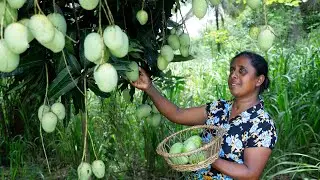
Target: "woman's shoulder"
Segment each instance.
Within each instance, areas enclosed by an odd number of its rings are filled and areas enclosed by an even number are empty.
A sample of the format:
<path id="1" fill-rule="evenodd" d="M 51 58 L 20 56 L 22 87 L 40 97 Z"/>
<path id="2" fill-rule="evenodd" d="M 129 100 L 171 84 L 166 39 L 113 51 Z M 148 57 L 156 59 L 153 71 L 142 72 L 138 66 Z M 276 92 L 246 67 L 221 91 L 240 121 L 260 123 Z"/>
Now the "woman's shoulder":
<path id="1" fill-rule="evenodd" d="M 257 116 L 251 119 L 250 118 L 251 125 L 248 132 L 249 132 L 249 138 L 247 143 L 247 147 L 267 147 L 273 149 L 277 141 L 277 132 L 275 124 L 268 112 L 263 109 L 257 111 Z"/>
<path id="2" fill-rule="evenodd" d="M 218 99 L 218 100 L 208 103 L 207 102 L 206 110 L 208 117 L 221 116 L 224 114 L 226 114 L 229 110 L 231 103 L 230 105 L 230 101 L 222 99 Z"/>
<path id="3" fill-rule="evenodd" d="M 264 122 L 269 123 L 272 125 L 274 125 L 274 121 L 273 119 L 267 111 L 263 108 L 262 108 L 258 110 L 256 114 L 257 118 L 259 118 L 260 122 Z"/>
<path id="4" fill-rule="evenodd" d="M 209 105 L 211 107 L 218 107 L 222 106 L 223 108 L 227 103 L 229 106 L 232 101 L 230 100 L 221 99 L 217 99 L 217 100 L 207 103 L 207 105 Z"/>

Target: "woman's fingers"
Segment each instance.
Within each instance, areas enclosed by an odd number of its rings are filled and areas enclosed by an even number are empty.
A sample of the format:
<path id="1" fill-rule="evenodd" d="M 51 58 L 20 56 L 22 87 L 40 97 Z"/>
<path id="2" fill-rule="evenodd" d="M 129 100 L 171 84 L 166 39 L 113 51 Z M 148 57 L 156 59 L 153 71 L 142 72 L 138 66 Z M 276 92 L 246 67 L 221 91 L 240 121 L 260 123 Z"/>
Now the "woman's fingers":
<path id="1" fill-rule="evenodd" d="M 134 82 L 130 82 L 132 85 L 139 89 L 144 90 L 148 85 L 150 80 L 146 72 L 143 68 L 139 67 L 140 74 L 138 80 L 137 80 Z"/>
<path id="2" fill-rule="evenodd" d="M 147 73 L 143 68 L 139 67 L 140 74 L 144 76 L 149 77 Z"/>
<path id="3" fill-rule="evenodd" d="M 132 85 L 138 88 L 142 85 L 140 84 L 144 84 L 143 83 L 141 79 L 141 77 L 139 77 L 139 79 L 133 82 L 130 82 Z"/>
<path id="4" fill-rule="evenodd" d="M 145 70 L 143 68 L 139 67 L 139 71 L 145 74 L 146 74 Z"/>

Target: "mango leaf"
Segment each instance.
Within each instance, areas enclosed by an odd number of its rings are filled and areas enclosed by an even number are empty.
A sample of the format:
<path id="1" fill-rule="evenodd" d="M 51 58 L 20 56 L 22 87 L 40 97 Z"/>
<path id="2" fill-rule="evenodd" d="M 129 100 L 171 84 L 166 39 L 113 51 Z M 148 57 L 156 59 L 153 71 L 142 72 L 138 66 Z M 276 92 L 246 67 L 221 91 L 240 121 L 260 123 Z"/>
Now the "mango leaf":
<path id="1" fill-rule="evenodd" d="M 188 57 L 184 57 L 180 55 L 175 55 L 173 60 L 170 62 L 182 62 L 191 60 L 195 59 L 193 56 L 189 55 Z"/>
<path id="2" fill-rule="evenodd" d="M 52 82 L 49 87 L 48 92 L 50 99 L 50 100 L 54 100 L 54 99 L 59 97 L 59 96 L 63 95 L 73 88 L 78 84 L 78 81 L 79 77 L 73 77 L 74 80 L 73 81 L 69 74 L 67 68 L 70 68 L 70 66 L 68 66 L 62 70 Z"/>
<path id="3" fill-rule="evenodd" d="M 130 56 L 136 59 L 142 59 L 141 55 L 139 53 L 133 52 L 134 53 L 129 53 Z"/>
<path id="4" fill-rule="evenodd" d="M 27 76 L 24 80 L 25 81 L 16 81 L 12 84 L 10 85 L 7 93 L 9 94 L 14 92 L 17 91 L 22 88 L 32 80 L 34 79 L 35 75 L 29 75 L 31 76 Z"/>
<path id="5" fill-rule="evenodd" d="M 84 97 L 77 88 L 75 88 L 68 92 L 70 93 L 67 94 L 71 95 L 72 98 L 75 111 L 74 112 L 75 115 L 79 113 L 79 111 L 80 109 L 83 113 L 84 111 Z"/>
<path id="6" fill-rule="evenodd" d="M 65 64 L 64 60 L 62 56 L 62 53 L 54 53 L 53 56 L 53 58 L 52 58 L 54 62 L 53 67 L 54 65 L 54 70 L 55 74 L 57 74 L 63 70 L 66 66 L 66 62 Z"/>
<path id="7" fill-rule="evenodd" d="M 58 87 L 57 91 L 51 92 L 49 94 L 49 101 L 53 101 L 60 97 L 61 96 L 65 94 L 74 88 L 78 83 L 79 77 L 73 80 L 70 77 L 69 81 L 66 81 L 62 83 L 55 87 Z"/>
<path id="8" fill-rule="evenodd" d="M 84 42 L 85 38 L 87 35 L 88 34 L 91 32 L 85 30 L 81 32 L 80 41 L 80 42 L 79 54 L 80 60 L 81 65 L 85 70 L 87 67 L 91 62 L 87 60 L 85 56 L 84 55 Z"/>
<path id="9" fill-rule="evenodd" d="M 130 39 L 129 49 L 128 52 L 143 52 L 144 47 L 141 45 L 140 45 L 138 41 L 133 39 L 132 40 Z"/>
<path id="10" fill-rule="evenodd" d="M 128 53 L 129 52 L 143 52 L 141 49 L 129 47 Z"/>
<path id="11" fill-rule="evenodd" d="M 180 24 L 176 22 L 171 20 L 172 19 L 168 19 L 167 22 L 166 22 L 168 27 L 176 27 L 180 26 Z M 179 1 L 176 2 L 179 3 Z"/>
<path id="12" fill-rule="evenodd" d="M 10 77 L 18 75 L 28 71 L 33 68 L 43 66 L 43 63 L 44 61 L 40 59 L 25 59 L 21 61 L 19 65 L 14 71 L 6 73 L 7 72 L 0 72 L 0 77 L 2 78 L 6 77 Z"/>
<path id="13" fill-rule="evenodd" d="M 112 64 L 114 68 L 118 71 L 128 71 L 129 69 L 126 65 L 114 64 Z"/>
<path id="14" fill-rule="evenodd" d="M 70 53 L 65 50 L 64 49 L 65 57 L 69 66 L 71 67 L 72 71 L 78 75 L 82 74 L 81 73 L 81 67 L 78 61 L 74 55 Z M 61 57 L 62 59 L 63 57 L 63 53 Z"/>
<path id="15" fill-rule="evenodd" d="M 34 59 L 28 58 L 30 59 L 25 59 L 21 60 L 19 65 L 17 69 L 20 69 L 24 71 L 29 69 L 31 68 L 43 66 L 44 62 L 44 60 L 42 59 Z"/>
<path id="16" fill-rule="evenodd" d="M 56 90 L 56 86 L 57 86 L 63 81 L 65 81 L 69 75 L 68 73 L 68 69 L 66 68 L 64 68 L 56 77 L 52 82 L 49 87 L 49 92 L 52 92 L 55 88 Z"/>

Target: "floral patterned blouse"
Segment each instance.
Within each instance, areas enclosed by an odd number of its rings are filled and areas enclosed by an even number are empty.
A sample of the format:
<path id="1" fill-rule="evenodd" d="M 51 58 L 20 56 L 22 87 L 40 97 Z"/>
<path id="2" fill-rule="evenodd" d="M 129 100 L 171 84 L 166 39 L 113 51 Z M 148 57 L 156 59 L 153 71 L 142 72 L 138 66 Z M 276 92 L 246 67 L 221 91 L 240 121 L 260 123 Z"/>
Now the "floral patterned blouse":
<path id="1" fill-rule="evenodd" d="M 273 149 L 276 143 L 277 139 L 276 129 L 273 121 L 266 111 L 264 109 L 264 103 L 260 98 L 260 102 L 256 105 L 250 108 L 228 121 L 233 101 L 220 100 L 210 103 L 208 103 L 206 107 L 208 118 L 205 124 L 218 126 L 223 128 L 228 132 L 223 137 L 222 149 L 220 149 L 219 158 L 242 164 L 244 163 L 244 149 L 252 147 L 265 147 Z M 191 179 L 205 180 L 214 179 L 230 180 L 232 178 L 219 172 L 213 168 L 209 167 L 193 173 Z M 207 133 L 203 135 L 203 142 L 209 141 L 214 133 Z"/>

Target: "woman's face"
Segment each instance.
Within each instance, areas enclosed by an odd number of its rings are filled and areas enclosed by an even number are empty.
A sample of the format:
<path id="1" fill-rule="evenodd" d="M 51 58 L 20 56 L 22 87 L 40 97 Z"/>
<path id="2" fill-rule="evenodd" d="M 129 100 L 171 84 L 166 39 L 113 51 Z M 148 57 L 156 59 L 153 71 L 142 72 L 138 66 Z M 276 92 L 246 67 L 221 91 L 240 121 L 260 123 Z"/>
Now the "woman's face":
<path id="1" fill-rule="evenodd" d="M 251 96 L 255 94 L 258 95 L 260 85 L 261 85 L 264 79 L 264 75 L 256 76 L 256 71 L 254 67 L 251 64 L 248 58 L 243 56 L 239 56 L 241 57 L 238 57 L 231 63 L 230 68 L 230 72 L 228 80 L 228 84 L 231 94 L 235 97 L 242 97 Z"/>

